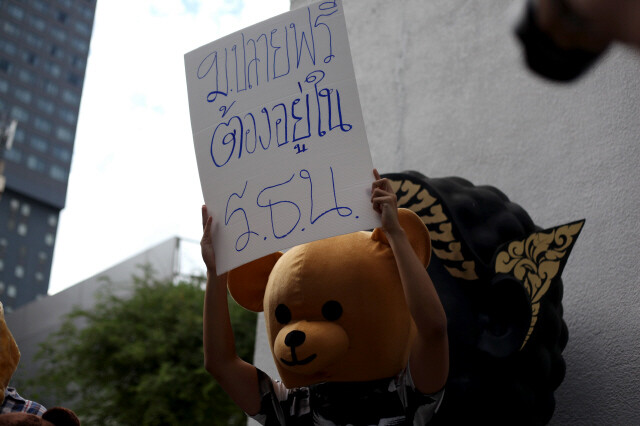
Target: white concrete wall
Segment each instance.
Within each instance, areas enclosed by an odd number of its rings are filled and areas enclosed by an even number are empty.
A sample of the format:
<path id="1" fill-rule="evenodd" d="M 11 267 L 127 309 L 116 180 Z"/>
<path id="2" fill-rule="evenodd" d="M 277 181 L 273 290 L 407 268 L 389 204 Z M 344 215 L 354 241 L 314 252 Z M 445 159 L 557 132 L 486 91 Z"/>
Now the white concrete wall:
<path id="1" fill-rule="evenodd" d="M 495 185 L 528 211 L 535 223 L 545 228 L 586 217 L 585 226 L 563 274 L 565 319 L 571 335 L 564 356 L 567 363 L 567 376 L 556 394 L 557 406 L 552 425 L 636 424 L 640 414 L 640 264 L 636 248 L 640 239 L 640 54 L 616 45 L 591 72 L 575 84 L 562 86 L 546 82 L 529 73 L 521 64 L 519 49 L 512 34 L 507 12 L 513 1 L 419 0 L 343 0 L 357 80 L 374 164 L 384 173 L 413 169 L 433 177 L 458 175 L 478 184 Z M 263 368 L 272 368 L 268 346 L 262 344 L 255 361 Z M 305 0 L 292 0 L 292 9 L 309 3 Z"/>

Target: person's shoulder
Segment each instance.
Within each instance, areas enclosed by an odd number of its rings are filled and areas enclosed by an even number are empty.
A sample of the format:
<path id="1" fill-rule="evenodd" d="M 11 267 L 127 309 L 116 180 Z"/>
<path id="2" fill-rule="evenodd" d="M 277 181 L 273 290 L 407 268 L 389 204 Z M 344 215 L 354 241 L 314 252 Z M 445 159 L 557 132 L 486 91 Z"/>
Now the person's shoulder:
<path id="1" fill-rule="evenodd" d="M 7 387 L 4 393 L 4 400 L 0 409 L 0 413 L 23 412 L 40 416 L 42 416 L 46 410 L 44 406 L 34 401 L 28 400 L 19 395 L 15 388 Z"/>
<path id="2" fill-rule="evenodd" d="M 262 398 L 266 395 L 270 393 L 279 401 L 283 401 L 287 400 L 289 396 L 295 389 L 292 390 L 286 387 L 280 380 L 271 378 L 268 374 L 256 367 L 257 372 L 258 376 L 258 381 L 260 392 Z"/>
<path id="3" fill-rule="evenodd" d="M 300 422 L 302 417 L 310 414 L 310 392 L 308 387 L 302 387 L 289 389 L 280 380 L 274 379 L 258 368 L 257 369 L 261 400 L 261 407 L 259 413 L 250 417 L 262 425 L 284 424 L 290 421 Z"/>
<path id="4" fill-rule="evenodd" d="M 408 411 L 412 413 L 412 425 L 427 425 L 433 416 L 438 410 L 444 396 L 445 391 L 444 387 L 435 393 L 425 394 L 419 391 L 415 386 L 413 382 L 409 365 L 399 372 L 394 378 L 397 392 L 403 405 Z"/>

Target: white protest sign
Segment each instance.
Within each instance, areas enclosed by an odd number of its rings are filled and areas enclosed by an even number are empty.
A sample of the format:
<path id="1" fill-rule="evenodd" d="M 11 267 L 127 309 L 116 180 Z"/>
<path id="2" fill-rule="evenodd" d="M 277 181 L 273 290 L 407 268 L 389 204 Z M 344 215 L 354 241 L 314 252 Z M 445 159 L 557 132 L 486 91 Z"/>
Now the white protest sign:
<path id="1" fill-rule="evenodd" d="M 201 47 L 184 55 L 192 130 L 198 167 L 205 203 L 214 220 L 213 240 L 219 274 L 270 253 L 310 241 L 379 226 L 379 219 L 369 203 L 373 168 L 361 111 L 341 1 L 322 1 L 272 18 Z"/>

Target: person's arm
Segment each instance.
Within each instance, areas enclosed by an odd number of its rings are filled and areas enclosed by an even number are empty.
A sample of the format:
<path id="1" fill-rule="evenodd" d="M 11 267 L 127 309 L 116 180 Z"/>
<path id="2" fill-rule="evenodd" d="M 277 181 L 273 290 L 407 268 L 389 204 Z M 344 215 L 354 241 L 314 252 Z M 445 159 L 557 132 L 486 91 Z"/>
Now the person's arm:
<path id="1" fill-rule="evenodd" d="M 409 364 L 413 381 L 417 389 L 423 393 L 433 393 L 442 389 L 447 379 L 449 366 L 447 327 L 446 315 L 436 291 L 426 269 L 415 253 L 398 219 L 396 195 L 387 179 L 381 179 L 378 172 L 374 170 L 375 181 L 372 186 L 372 202 L 374 210 L 381 214 L 382 228 L 385 233 L 393 251 L 400 275 L 407 303 L 417 328 L 418 335 L 411 350 Z"/>
<path id="2" fill-rule="evenodd" d="M 204 262 L 207 268 L 207 279 L 205 295 L 203 319 L 204 361 L 206 370 L 213 376 L 232 399 L 244 412 L 250 415 L 256 415 L 260 409 L 260 398 L 257 372 L 254 366 L 244 361 L 237 355 L 234 337 L 230 321 L 227 298 L 227 274 L 217 276 L 215 264 L 215 254 L 212 243 L 211 236 L 212 218 L 208 216 L 206 206 L 202 206 L 203 235 L 201 241 L 201 249 Z"/>

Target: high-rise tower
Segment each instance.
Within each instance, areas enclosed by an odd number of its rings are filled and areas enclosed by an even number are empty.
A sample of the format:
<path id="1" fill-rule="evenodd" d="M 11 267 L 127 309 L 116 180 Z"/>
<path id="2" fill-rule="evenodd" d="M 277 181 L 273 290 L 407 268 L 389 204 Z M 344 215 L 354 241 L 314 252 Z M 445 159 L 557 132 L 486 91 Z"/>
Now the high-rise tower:
<path id="1" fill-rule="evenodd" d="M 65 203 L 68 180 L 80 102 L 97 0 L 0 0 L 0 137 L 0 174 L 4 174 L 4 190 L 0 189 L 0 298 L 8 312 L 47 293 L 59 214 Z M 5 130 L 13 120 L 17 121 L 11 147 L 7 150 Z"/>

